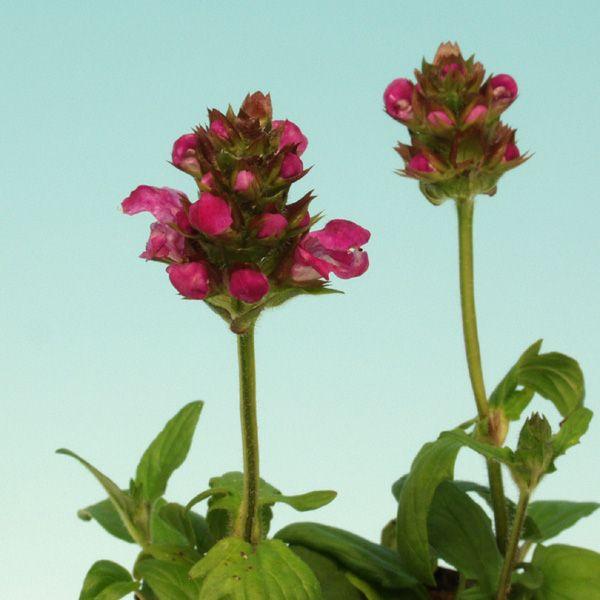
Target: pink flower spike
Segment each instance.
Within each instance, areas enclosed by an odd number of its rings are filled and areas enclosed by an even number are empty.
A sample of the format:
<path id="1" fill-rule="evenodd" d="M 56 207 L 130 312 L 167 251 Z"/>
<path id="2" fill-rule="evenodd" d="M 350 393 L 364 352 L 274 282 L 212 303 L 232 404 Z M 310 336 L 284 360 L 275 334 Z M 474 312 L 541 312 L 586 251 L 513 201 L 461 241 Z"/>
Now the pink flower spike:
<path id="1" fill-rule="evenodd" d="M 125 214 L 132 215 L 147 211 L 155 217 L 159 223 L 169 223 L 174 222 L 176 216 L 182 207 L 182 198 L 187 197 L 182 192 L 166 187 L 160 188 L 142 185 L 136 188 L 122 203 L 122 209 Z"/>
<path id="2" fill-rule="evenodd" d="M 162 223 L 155 222 L 150 225 L 151 232 L 145 250 L 139 257 L 148 260 L 170 260 L 176 262 L 181 262 L 185 256 L 185 238 L 177 231 L 170 226 Z"/>
<path id="3" fill-rule="evenodd" d="M 170 281 L 180 294 L 188 298 L 195 299 L 202 299 L 206 297 L 209 291 L 209 275 L 207 267 L 204 262 L 191 262 L 187 263 L 170 265 L 167 269 Z"/>
<path id="4" fill-rule="evenodd" d="M 230 136 L 229 131 L 225 124 L 221 119 L 217 119 L 210 124 L 209 130 L 220 138 L 224 140 L 228 140 Z"/>
<path id="5" fill-rule="evenodd" d="M 407 121 L 411 119 L 413 114 L 412 103 L 412 98 L 414 86 L 412 82 L 404 78 L 398 78 L 391 82 L 385 90 L 383 96 L 386 112 L 395 119 L 402 121 Z"/>
<path id="6" fill-rule="evenodd" d="M 454 125 L 454 120 L 449 117 L 445 112 L 440 110 L 430 112 L 427 116 L 427 120 L 432 124 L 438 126 L 450 126 Z"/>
<path id="7" fill-rule="evenodd" d="M 303 169 L 303 165 L 302 161 L 296 154 L 292 153 L 288 153 L 283 160 L 281 167 L 280 174 L 282 178 L 286 179 L 290 179 L 296 177 L 302 173 Z"/>
<path id="8" fill-rule="evenodd" d="M 470 124 L 482 118 L 486 115 L 487 111 L 487 107 L 483 105 L 476 105 L 469 113 L 466 118 L 465 121 L 466 124 Z"/>
<path id="9" fill-rule="evenodd" d="M 199 200 L 191 205 L 189 211 L 189 220 L 193 227 L 209 235 L 219 235 L 228 230 L 233 222 L 233 220 L 230 206 L 225 200 L 208 192 L 203 192 L 200 196 Z"/>
<path id="10" fill-rule="evenodd" d="M 520 152 L 516 144 L 512 143 L 509 143 L 506 148 L 503 159 L 507 162 L 520 158 Z"/>
<path id="11" fill-rule="evenodd" d="M 202 176 L 201 180 L 201 184 L 205 186 L 209 191 L 214 189 L 214 178 L 213 173 L 209 171 Z"/>
<path id="12" fill-rule="evenodd" d="M 244 302 L 252 304 L 257 302 L 263 298 L 269 291 L 269 282 L 267 277 L 260 271 L 253 268 L 243 267 L 235 270 L 230 274 L 229 281 L 229 291 L 232 296 Z"/>
<path id="13" fill-rule="evenodd" d="M 259 220 L 257 237 L 261 239 L 268 238 L 276 238 L 281 236 L 286 230 L 288 223 L 286 218 L 282 215 L 278 213 L 267 213 L 262 215 Z"/>
<path id="14" fill-rule="evenodd" d="M 183 135 L 175 141 L 172 151 L 172 161 L 175 166 L 180 169 L 191 174 L 200 174 L 200 166 L 196 156 L 197 136 L 193 133 Z"/>
<path id="15" fill-rule="evenodd" d="M 308 139 L 297 125 L 291 121 L 287 120 L 273 120 L 272 125 L 273 129 L 283 128 L 279 144 L 279 151 L 288 146 L 296 146 L 296 152 L 298 156 L 301 156 L 306 149 L 308 144 Z"/>
<path id="16" fill-rule="evenodd" d="M 434 168 L 424 154 L 417 154 L 411 158 L 407 166 L 411 170 L 422 172 L 433 172 Z"/>
<path id="17" fill-rule="evenodd" d="M 250 171 L 242 170 L 237 173 L 234 188 L 235 191 L 242 192 L 248 190 L 255 180 L 254 174 Z"/>
<path id="18" fill-rule="evenodd" d="M 303 282 L 315 280 L 321 277 L 328 278 L 332 272 L 339 277 L 346 279 L 360 276 L 369 268 L 368 254 L 362 250 L 361 245 L 366 243 L 370 237 L 370 233 L 365 229 L 350 221 L 342 220 L 335 220 L 328 223 L 322 230 L 306 234 L 302 239 L 296 249 L 294 256 L 294 263 L 291 270 L 292 279 L 297 282 Z"/>
<path id="19" fill-rule="evenodd" d="M 494 99 L 498 101 L 507 101 L 511 102 L 516 98 L 518 91 L 518 87 L 516 82 L 510 75 L 504 74 L 500 74 L 493 77 L 490 82 Z"/>

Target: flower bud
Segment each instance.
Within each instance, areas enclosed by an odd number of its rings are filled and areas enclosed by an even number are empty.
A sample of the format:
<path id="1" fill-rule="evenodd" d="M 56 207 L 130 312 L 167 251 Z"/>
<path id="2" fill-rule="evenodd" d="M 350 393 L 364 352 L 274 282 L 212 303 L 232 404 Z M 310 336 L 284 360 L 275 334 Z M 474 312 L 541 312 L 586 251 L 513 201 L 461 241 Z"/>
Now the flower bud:
<path id="1" fill-rule="evenodd" d="M 307 138 L 296 124 L 288 120 L 274 120 L 272 124 L 273 129 L 282 129 L 279 145 L 279 151 L 280 151 L 288 146 L 296 146 L 296 155 L 301 156 L 306 149 L 308 142 Z"/>
<path id="2" fill-rule="evenodd" d="M 287 219 L 282 215 L 278 213 L 266 213 L 259 218 L 257 222 L 257 237 L 261 239 L 270 238 L 279 238 L 285 231 L 288 224 Z"/>
<path id="3" fill-rule="evenodd" d="M 398 78 L 391 82 L 385 90 L 383 96 L 386 112 L 394 118 L 400 121 L 407 121 L 411 119 L 413 115 L 412 100 L 414 86 L 412 82 L 404 78 Z"/>
<path id="4" fill-rule="evenodd" d="M 196 154 L 197 138 L 196 134 L 192 133 L 183 135 L 175 141 L 172 151 L 172 161 L 175 166 L 183 171 L 193 175 L 200 174 L 200 166 Z"/>
<path id="5" fill-rule="evenodd" d="M 504 161 L 508 162 L 516 159 L 520 157 L 520 152 L 516 144 L 510 142 L 506 147 L 503 157 Z"/>
<path id="6" fill-rule="evenodd" d="M 250 171 L 246 170 L 242 170 L 237 173 L 234 188 L 235 191 L 242 192 L 248 190 L 255 180 L 255 175 Z"/>
<path id="7" fill-rule="evenodd" d="M 285 179 L 289 179 L 294 178 L 301 174 L 303 170 L 303 165 L 302 161 L 296 154 L 292 153 L 288 153 L 284 158 L 281 166 L 280 173 L 281 177 Z"/>
<path id="8" fill-rule="evenodd" d="M 443 111 L 439 110 L 436 110 L 431 112 L 427 115 L 427 119 L 432 125 L 437 126 L 454 126 L 454 120 L 450 117 Z"/>
<path id="9" fill-rule="evenodd" d="M 204 299 L 207 295 L 209 291 L 209 273 L 206 263 L 200 261 L 180 264 L 176 264 L 170 265 L 167 269 L 170 281 L 180 294 L 188 298 L 195 299 Z"/>
<path id="10" fill-rule="evenodd" d="M 493 98 L 497 101 L 511 103 L 516 98 L 518 91 L 518 87 L 516 82 L 510 75 L 504 74 L 500 74 L 491 78 L 490 82 Z"/>
<path id="11" fill-rule="evenodd" d="M 475 105 L 470 111 L 467 115 L 465 119 L 465 124 L 470 124 L 474 122 L 484 118 L 488 110 L 486 106 L 482 105 Z"/>
<path id="12" fill-rule="evenodd" d="M 230 136 L 229 131 L 227 127 L 221 119 L 215 119 L 210 125 L 209 130 L 220 138 L 224 140 L 228 140 Z"/>
<path id="13" fill-rule="evenodd" d="M 269 283 L 267 277 L 260 271 L 254 268 L 246 267 L 241 267 L 231 272 L 229 279 L 229 291 L 232 296 L 244 302 L 251 304 L 257 302 L 265 296 L 269 290 Z"/>
<path id="14" fill-rule="evenodd" d="M 271 118 L 272 110 L 271 99 L 270 94 L 264 94 L 261 92 L 255 92 L 255 93 L 247 95 L 240 108 L 245 114 L 254 119 L 258 119 L 261 123 Z"/>
<path id="15" fill-rule="evenodd" d="M 228 230 L 233 222 L 233 220 L 230 206 L 224 199 L 208 192 L 204 192 L 200 195 L 200 199 L 191 205 L 189 211 L 189 220 L 193 227 L 209 235 L 218 235 L 223 233 Z"/>
<path id="16" fill-rule="evenodd" d="M 407 168 L 416 171 L 427 173 L 435 171 L 433 167 L 425 155 L 421 154 L 416 154 L 418 155 L 413 156 L 408 163 Z"/>

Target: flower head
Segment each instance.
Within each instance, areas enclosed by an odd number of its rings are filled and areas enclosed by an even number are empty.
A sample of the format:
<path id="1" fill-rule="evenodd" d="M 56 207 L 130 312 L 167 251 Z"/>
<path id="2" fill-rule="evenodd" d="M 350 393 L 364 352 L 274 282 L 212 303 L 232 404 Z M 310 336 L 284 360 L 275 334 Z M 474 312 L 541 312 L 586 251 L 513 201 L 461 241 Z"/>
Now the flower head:
<path id="1" fill-rule="evenodd" d="M 407 126 L 410 136 L 410 144 L 399 143 L 396 149 L 406 164 L 401 174 L 420 180 L 420 189 L 431 202 L 438 204 L 449 198 L 463 198 L 483 194 L 494 195 L 499 178 L 506 172 L 522 164 L 527 158 L 514 150 L 514 131 L 500 121 L 500 116 L 517 97 L 517 84 L 510 75 L 502 74 L 484 80 L 485 72 L 483 66 L 472 57 L 465 59 L 458 45 L 448 42 L 440 45 L 432 62 L 423 61 L 421 69 L 415 71 L 417 86 L 403 78 L 395 79 L 386 89 L 384 95 L 387 113 Z"/>
<path id="2" fill-rule="evenodd" d="M 291 184 L 307 174 L 300 156 L 307 148 L 307 139 L 298 125 L 287 119 L 273 120 L 270 96 L 257 92 L 246 97 L 237 113 L 230 107 L 226 112 L 210 109 L 208 126 L 199 126 L 191 133 L 179 137 L 173 146 L 172 161 L 174 165 L 192 176 L 198 189 L 198 199 L 192 204 L 184 193 L 168 188 L 138 186 L 122 204 L 125 213 L 151 212 L 157 220 L 151 226 L 151 236 L 142 255 L 145 259 L 167 263 L 170 282 L 184 297 L 203 300 L 228 321 L 234 331 L 241 333 L 263 308 L 278 305 L 286 299 L 302 293 L 312 293 L 326 286 L 332 273 L 342 278 L 357 277 L 368 268 L 368 257 L 361 247 L 368 241 L 369 232 L 350 221 L 333 220 L 320 231 L 311 232 L 310 204 L 314 198 L 310 193 L 295 201 L 289 202 Z"/>

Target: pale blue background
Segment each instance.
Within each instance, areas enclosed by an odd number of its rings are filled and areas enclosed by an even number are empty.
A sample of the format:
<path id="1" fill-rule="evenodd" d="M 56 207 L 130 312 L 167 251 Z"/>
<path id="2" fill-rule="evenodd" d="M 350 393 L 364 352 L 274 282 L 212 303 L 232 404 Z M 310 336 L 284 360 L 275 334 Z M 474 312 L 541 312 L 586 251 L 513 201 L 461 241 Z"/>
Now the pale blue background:
<path id="1" fill-rule="evenodd" d="M 127 218 L 118 211 L 119 202 L 138 184 L 167 185 L 193 192 L 193 181 L 167 164 L 172 140 L 205 118 L 205 107 L 239 103 L 247 91 L 271 91 L 277 116 L 296 120 L 311 140 L 305 162 L 316 165 L 294 194 L 315 188 L 319 196 L 314 206 L 333 217 L 351 218 L 372 229 L 371 270 L 362 279 L 339 283 L 346 296 L 296 300 L 260 320 L 257 343 L 263 475 L 289 494 L 330 486 L 341 494 L 331 506 L 307 517 L 279 507 L 273 529 L 295 519 L 314 519 L 342 526 L 374 539 L 395 510 L 389 488 L 424 442 L 473 414 L 458 317 L 455 217 L 450 204 L 435 209 L 419 195 L 415 183 L 393 175 L 400 163 L 391 146 L 406 133 L 381 111 L 381 93 L 390 79 L 408 74 L 445 39 L 458 40 L 467 54 L 475 52 L 491 71 L 512 73 L 522 93 L 505 118 L 519 129 L 519 146 L 535 151 L 534 159 L 502 181 L 496 198 L 481 200 L 477 213 L 477 290 L 486 378 L 491 388 L 528 344 L 545 335 L 546 347 L 578 357 L 587 375 L 588 405 L 600 412 L 598 141 L 599 5 L 595 0 L 574 2 L 222 2 L 28 2 L 4 0 L 0 14 L 0 147 L 2 215 L 2 357 L 0 598 L 14 600 L 73 600 L 91 562 L 110 557 L 130 566 L 135 550 L 75 518 L 76 509 L 102 497 L 100 487 L 76 464 L 52 452 L 63 445 L 80 452 L 124 485 L 145 445 L 179 407 L 197 397 L 207 401 L 189 462 L 173 478 L 168 496 L 183 501 L 205 487 L 209 476 L 240 467 L 234 339 L 202 303 L 180 301 L 160 266 L 136 259 L 146 240 L 149 217 Z M 600 499 L 598 419 L 582 445 L 560 460 L 560 472 L 545 480 L 538 498 Z M 559 540 L 600 549 L 600 514 L 562 535 Z M 481 461 L 464 453 L 457 471 L 461 477 L 482 477 Z M 556 424 L 557 414 L 540 402 Z"/>

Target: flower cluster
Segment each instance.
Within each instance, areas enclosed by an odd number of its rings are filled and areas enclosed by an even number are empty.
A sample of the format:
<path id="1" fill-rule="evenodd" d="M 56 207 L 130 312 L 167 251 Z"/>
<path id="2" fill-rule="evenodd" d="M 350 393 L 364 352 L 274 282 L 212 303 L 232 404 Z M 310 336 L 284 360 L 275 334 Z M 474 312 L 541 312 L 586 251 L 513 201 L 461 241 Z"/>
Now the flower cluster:
<path id="1" fill-rule="evenodd" d="M 271 97 L 257 92 L 247 96 L 236 115 L 230 106 L 226 113 L 209 109 L 209 124 L 177 139 L 172 149 L 172 164 L 194 178 L 198 187 L 198 197 L 192 201 L 182 192 L 166 187 L 139 186 L 122 203 L 123 211 L 128 215 L 149 211 L 157 220 L 150 226 L 150 237 L 141 258 L 168 263 L 167 270 L 171 283 L 186 298 L 205 300 L 214 309 L 231 322 L 241 314 L 275 304 L 297 294 L 324 292 L 331 273 L 345 279 L 362 275 L 368 269 L 368 257 L 361 247 L 369 241 L 370 232 L 349 220 L 332 220 L 320 231 L 309 231 L 318 218 L 309 216 L 309 206 L 314 197 L 310 192 L 295 202 L 288 203 L 289 187 L 307 173 L 301 157 L 309 141 L 296 124 L 288 120 L 272 120 Z"/>
<path id="2" fill-rule="evenodd" d="M 484 81 L 485 71 L 482 65 L 471 57 L 465 60 L 457 44 L 445 43 L 440 46 L 432 64 L 423 61 L 421 71 L 415 70 L 416 84 L 405 78 L 397 78 L 389 84 L 384 93 L 385 110 L 392 117 L 406 126 L 410 132 L 411 145 L 399 143 L 396 149 L 406 163 L 402 174 L 419 180 L 421 190 L 430 201 L 437 205 L 447 198 L 462 199 L 481 194 L 494 195 L 499 177 L 524 162 L 527 157 L 522 156 L 515 142 L 515 131 L 501 122 L 500 116 L 516 99 L 518 91 L 517 83 L 510 75 L 502 74 L 489 77 Z"/>

